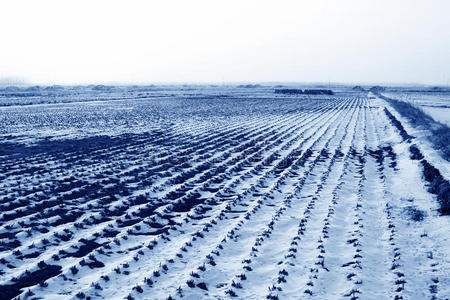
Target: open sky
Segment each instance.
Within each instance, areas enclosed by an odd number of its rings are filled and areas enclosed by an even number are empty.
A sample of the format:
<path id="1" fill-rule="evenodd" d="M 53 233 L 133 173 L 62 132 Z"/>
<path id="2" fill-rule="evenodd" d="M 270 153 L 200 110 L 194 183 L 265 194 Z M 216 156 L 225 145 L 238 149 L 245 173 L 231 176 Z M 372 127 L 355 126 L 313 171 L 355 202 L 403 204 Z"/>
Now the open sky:
<path id="1" fill-rule="evenodd" d="M 406 83 L 446 84 L 450 75 L 450 0 L 361 0 L 233 1 L 197 0 L 135 1 L 94 0 L 89 1 L 55 0 L 26 1 L 18 0 L 2 0 L 0 4 L 0 77 L 22 78 L 31 83 L 42 84 L 186 82 L 269 82 L 280 81 L 299 82 Z"/>

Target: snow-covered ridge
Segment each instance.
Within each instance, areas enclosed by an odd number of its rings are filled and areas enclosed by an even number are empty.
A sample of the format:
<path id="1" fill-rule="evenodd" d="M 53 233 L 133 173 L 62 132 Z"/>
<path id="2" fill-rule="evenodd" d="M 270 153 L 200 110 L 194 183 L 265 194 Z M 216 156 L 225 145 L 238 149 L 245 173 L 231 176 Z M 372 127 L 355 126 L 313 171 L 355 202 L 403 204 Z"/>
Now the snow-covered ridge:
<path id="1" fill-rule="evenodd" d="M 376 99 L 382 102 L 389 110 L 393 114 L 397 120 L 399 120 L 405 129 L 407 133 L 414 137 L 415 143 L 421 152 L 428 161 L 434 166 L 440 170 L 442 175 L 446 180 L 450 180 L 450 163 L 446 160 L 435 150 L 433 148 L 430 142 L 426 136 L 431 133 L 425 129 L 418 128 L 410 125 L 408 121 L 404 118 L 387 102 L 382 99 L 378 98 Z"/>

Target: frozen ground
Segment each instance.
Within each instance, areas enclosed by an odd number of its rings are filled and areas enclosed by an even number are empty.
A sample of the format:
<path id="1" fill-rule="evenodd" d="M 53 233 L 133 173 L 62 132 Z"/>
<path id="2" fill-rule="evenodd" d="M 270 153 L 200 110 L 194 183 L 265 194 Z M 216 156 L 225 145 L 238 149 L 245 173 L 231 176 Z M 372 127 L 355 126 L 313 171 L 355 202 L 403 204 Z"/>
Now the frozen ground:
<path id="1" fill-rule="evenodd" d="M 228 299 L 448 299 L 450 292 L 450 218 L 439 213 L 441 197 L 429 192 L 428 177 L 424 178 L 423 161 L 428 160 L 448 180 L 448 163 L 437 156 L 424 140 L 404 136 L 409 126 L 384 100 L 362 93 L 339 91 L 333 96 L 276 96 L 271 86 L 222 87 L 184 87 L 149 87 L 144 92 L 132 87 L 103 91 L 81 89 L 74 97 L 65 89 L 57 96 L 18 96 L 0 109 L 0 300 L 19 296 L 23 299 Z M 425 157 L 411 153 L 411 144 Z M 90 98 L 89 93 L 102 96 Z"/>
<path id="2" fill-rule="evenodd" d="M 437 121 L 450 126 L 450 92 L 428 92 L 424 91 L 420 92 L 410 91 L 397 91 L 393 92 L 382 93 L 388 97 L 391 97 L 398 100 L 409 102 L 414 105 L 422 109 L 426 113 L 432 117 Z"/>

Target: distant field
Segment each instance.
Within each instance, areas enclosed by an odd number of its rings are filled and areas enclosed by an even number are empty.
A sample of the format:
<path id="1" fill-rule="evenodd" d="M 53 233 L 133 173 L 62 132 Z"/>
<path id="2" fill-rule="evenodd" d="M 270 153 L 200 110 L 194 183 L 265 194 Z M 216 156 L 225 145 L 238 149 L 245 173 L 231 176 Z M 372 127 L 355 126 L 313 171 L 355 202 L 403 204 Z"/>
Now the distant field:
<path id="1" fill-rule="evenodd" d="M 450 126 L 450 92 L 408 92 L 402 91 L 400 92 L 394 92 L 382 93 L 385 95 L 402 101 L 406 101 L 416 106 L 421 108 L 424 112 L 428 114 L 432 117 L 437 121 Z"/>
<path id="2" fill-rule="evenodd" d="M 82 87 L 52 91 L 5 92 L 0 99 L 0 268 L 0 299 L 10 299 L 16 296 L 45 299 L 276 299 L 444 299 L 450 295 L 450 218 L 443 209 L 448 192 L 430 189 L 438 182 L 443 189 L 447 176 L 421 149 L 422 145 L 404 130 L 401 119 L 386 101 L 346 88 L 334 89 L 335 95 L 287 95 L 274 93 L 275 86 L 237 86 L 118 87 L 107 89 L 103 87 Z M 444 105 L 448 99 L 436 95 L 421 103 Z"/>

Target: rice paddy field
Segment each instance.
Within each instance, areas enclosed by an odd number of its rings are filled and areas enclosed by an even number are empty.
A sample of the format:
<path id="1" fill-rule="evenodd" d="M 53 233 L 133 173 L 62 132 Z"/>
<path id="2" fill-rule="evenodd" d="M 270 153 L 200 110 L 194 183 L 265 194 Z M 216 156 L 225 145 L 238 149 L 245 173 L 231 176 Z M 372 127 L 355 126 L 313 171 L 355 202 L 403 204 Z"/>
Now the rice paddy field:
<path id="1" fill-rule="evenodd" d="M 333 95 L 287 95 L 274 93 L 274 86 L 186 86 L 82 87 L 58 87 L 3 90 L 0 104 L 0 299 L 357 299 L 448 299 L 450 295 L 449 164 L 424 140 L 414 136 L 414 130 L 386 101 L 370 93 L 338 87 Z"/>

